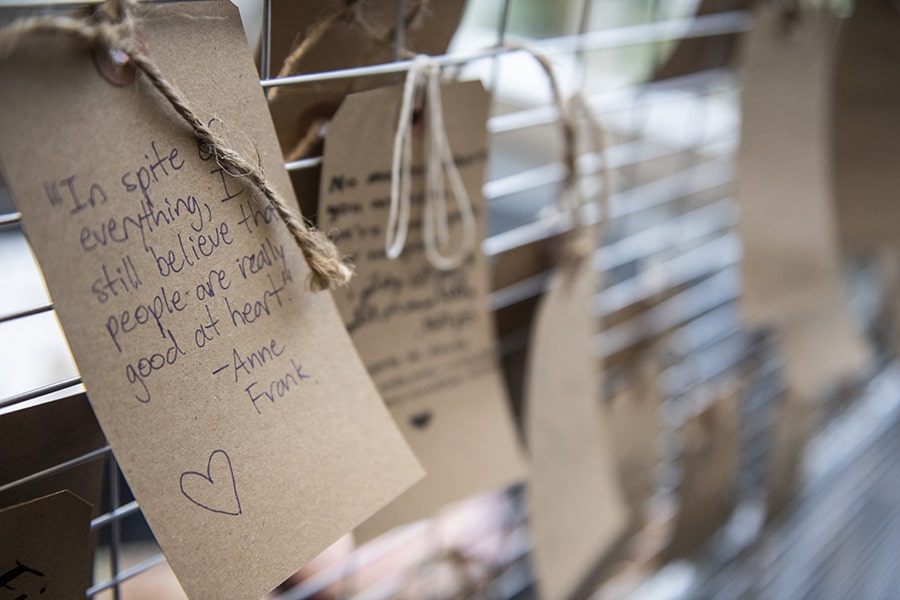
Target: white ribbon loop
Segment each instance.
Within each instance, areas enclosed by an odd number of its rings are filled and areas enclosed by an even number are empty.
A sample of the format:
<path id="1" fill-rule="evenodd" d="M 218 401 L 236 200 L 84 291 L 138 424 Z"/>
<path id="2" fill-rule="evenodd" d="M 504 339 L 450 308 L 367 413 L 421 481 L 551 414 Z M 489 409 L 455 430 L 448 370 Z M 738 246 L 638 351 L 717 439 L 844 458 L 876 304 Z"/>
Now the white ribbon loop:
<path id="1" fill-rule="evenodd" d="M 412 172 L 412 122 L 415 109 L 416 92 L 420 89 L 424 90 L 427 113 L 427 125 L 424 142 L 425 182 L 422 233 L 426 256 L 431 264 L 440 270 L 451 270 L 459 267 L 476 244 L 476 228 L 473 207 L 452 154 L 444 123 L 440 86 L 440 66 L 430 56 L 418 55 L 414 60 L 406 80 L 393 147 L 391 198 L 385 240 L 385 251 L 388 258 L 395 259 L 402 253 L 408 234 L 411 208 Z M 450 216 L 447 206 L 447 179 L 460 216 L 463 236 L 459 246 L 454 252 L 444 254 L 450 242 Z"/>

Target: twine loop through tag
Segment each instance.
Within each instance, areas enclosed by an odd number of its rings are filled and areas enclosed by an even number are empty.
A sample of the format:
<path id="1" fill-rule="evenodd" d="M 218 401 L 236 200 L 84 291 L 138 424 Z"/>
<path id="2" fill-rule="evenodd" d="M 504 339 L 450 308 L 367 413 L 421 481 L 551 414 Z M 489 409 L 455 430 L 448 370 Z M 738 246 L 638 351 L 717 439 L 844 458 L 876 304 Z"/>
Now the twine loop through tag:
<path id="1" fill-rule="evenodd" d="M 595 116 L 583 94 L 577 93 L 568 100 L 569 117 L 576 127 L 580 116 L 585 122 L 586 127 L 578 130 L 587 132 L 589 141 L 588 146 L 601 156 L 599 171 L 601 182 L 600 192 L 597 201 L 601 214 L 599 221 L 602 225 L 601 239 L 611 220 L 611 204 L 612 182 L 609 165 L 609 159 L 606 153 L 607 144 L 606 133 L 599 119 Z M 576 172 L 574 186 L 577 191 L 577 198 L 575 206 L 571 208 L 577 226 L 584 226 L 588 225 L 580 208 L 589 203 L 588 195 L 581 187 L 581 181 Z"/>
<path id="2" fill-rule="evenodd" d="M 310 269 L 307 284 L 312 291 L 320 291 L 348 283 L 352 275 L 352 268 L 344 264 L 337 249 L 327 236 L 316 230 L 292 210 L 268 182 L 261 166 L 250 163 L 231 147 L 225 139 L 215 133 L 197 116 L 180 90 L 165 78 L 158 67 L 141 48 L 138 42 L 132 10 L 136 5 L 136 0 L 105 0 L 90 17 L 82 18 L 63 16 L 36 17 L 21 19 L 0 31 L 0 58 L 7 56 L 26 37 L 43 33 L 64 33 L 72 35 L 91 45 L 107 51 L 113 63 L 121 66 L 131 65 L 146 77 L 152 85 L 190 127 L 194 135 L 215 156 L 218 163 L 226 172 L 248 179 L 271 205 L 285 224 L 301 251 Z"/>
<path id="3" fill-rule="evenodd" d="M 451 270 L 460 266 L 476 244 L 476 226 L 473 206 L 453 156 L 445 128 L 440 86 L 440 65 L 431 57 L 419 54 L 414 60 L 406 79 L 393 147 L 391 189 L 391 198 L 385 240 L 385 251 L 388 258 L 395 259 L 400 256 L 407 240 L 411 211 L 413 147 L 413 122 L 416 109 L 417 92 L 424 93 L 424 105 L 426 109 L 424 144 L 425 170 L 425 184 L 422 232 L 426 256 L 431 264 L 440 270 Z M 445 179 L 449 180 L 451 193 L 459 210 L 462 228 L 462 239 L 457 249 L 449 254 L 442 253 L 449 244 L 450 216 L 447 205 L 448 192 Z"/>
<path id="4" fill-rule="evenodd" d="M 599 200 L 601 216 L 599 221 L 604 227 L 608 226 L 610 215 L 611 180 L 605 151 L 606 147 L 605 132 L 581 93 L 577 93 L 565 100 L 552 63 L 547 56 L 535 48 L 520 42 L 507 42 L 506 46 L 509 50 L 526 52 L 537 62 L 544 72 L 560 117 L 559 121 L 563 138 L 563 163 L 565 170 L 563 189 L 559 195 L 556 205 L 559 212 L 568 216 L 573 226 L 573 231 L 565 237 L 560 254 L 560 262 L 565 265 L 573 265 L 590 256 L 595 248 L 594 237 L 582 235 L 590 224 L 583 210 L 590 202 L 589 195 L 585 192 L 578 168 L 578 156 L 580 133 L 586 129 L 579 127 L 579 119 L 583 118 L 586 122 L 590 145 L 602 157 L 600 171 L 602 181 Z"/>

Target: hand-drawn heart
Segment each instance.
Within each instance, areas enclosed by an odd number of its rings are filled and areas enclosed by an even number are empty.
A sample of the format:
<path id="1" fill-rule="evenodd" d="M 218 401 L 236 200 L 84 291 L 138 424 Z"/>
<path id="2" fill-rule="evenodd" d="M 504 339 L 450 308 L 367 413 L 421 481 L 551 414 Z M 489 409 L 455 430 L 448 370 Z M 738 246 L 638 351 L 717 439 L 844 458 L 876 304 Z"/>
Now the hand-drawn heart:
<path id="1" fill-rule="evenodd" d="M 410 419 L 410 423 L 417 428 L 424 429 L 430 422 L 433 415 L 431 411 L 427 410 L 420 413 L 413 415 Z"/>
<path id="2" fill-rule="evenodd" d="M 182 473 L 180 479 L 180 486 L 182 494 L 194 504 L 212 512 L 234 516 L 242 515 L 242 510 L 231 461 L 226 451 L 218 449 L 210 453 L 206 474 L 195 471 L 187 471 Z M 232 502 L 232 498 L 237 507 L 228 507 Z"/>

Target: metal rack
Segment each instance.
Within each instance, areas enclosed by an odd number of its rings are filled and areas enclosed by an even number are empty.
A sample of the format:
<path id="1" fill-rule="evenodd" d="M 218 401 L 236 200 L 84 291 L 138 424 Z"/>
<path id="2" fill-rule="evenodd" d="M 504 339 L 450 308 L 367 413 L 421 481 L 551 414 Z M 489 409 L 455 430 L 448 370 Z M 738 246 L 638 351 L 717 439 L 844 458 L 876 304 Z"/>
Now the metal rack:
<path id="1" fill-rule="evenodd" d="M 736 305 L 740 292 L 740 244 L 734 229 L 738 213 L 731 197 L 737 120 L 709 123 L 714 106 L 735 117 L 738 83 L 729 69 L 715 68 L 684 76 L 590 93 L 589 103 L 616 140 L 602 156 L 589 152 L 578 158 L 582 176 L 590 177 L 606 159 L 617 184 L 611 199 L 611 236 L 594 256 L 608 283 L 596 298 L 596 313 L 612 322 L 597 338 L 598 355 L 609 358 L 670 332 L 685 356 L 690 356 L 691 381 L 680 385 L 670 402 L 724 375 L 739 373 L 750 362 L 754 368 L 741 379 L 745 388 L 742 498 L 758 495 L 766 435 L 762 416 L 778 395 L 777 359 L 766 354 L 768 345 L 742 332 Z M 495 518 L 473 539 L 454 545 L 465 560 L 450 561 L 440 527 L 447 514 L 394 531 L 364 548 L 346 549 L 342 559 L 312 573 L 278 593 L 286 600 L 320 597 L 385 598 L 398 596 L 421 597 L 440 576 L 463 579 L 462 595 L 489 598 L 527 597 L 533 586 L 526 510 L 517 489 L 492 495 Z M 537 47 L 552 56 L 573 56 L 583 89 L 590 76 L 586 64 L 590 55 L 634 46 L 741 33 L 751 28 L 749 13 L 737 11 L 690 18 L 654 19 L 654 2 L 648 2 L 649 20 L 640 24 L 592 30 L 596 8 L 632 0 L 580 0 L 575 33 L 534 42 Z M 140 506 L 124 497 L 117 466 L 108 446 L 2 487 L 0 491 L 73 467 L 100 456 L 109 455 L 108 511 L 93 519 L 92 529 L 103 532 L 111 576 L 98 578 L 86 596 L 120 598 L 123 583 L 140 578 L 166 560 L 158 552 L 126 568 L 122 561 L 121 522 L 139 516 Z M 483 190 L 494 218 L 501 204 L 539 193 L 544 205 L 551 205 L 565 174 L 562 163 L 552 161 L 506 174 L 493 171 Z M 272 80 L 269 47 L 271 24 L 270 0 L 263 1 L 261 58 L 262 88 L 305 85 L 334 79 L 405 73 L 411 60 Z M 565 225 L 555 215 L 540 215 L 497 228 L 483 243 L 483 252 L 494 259 L 557 236 Z M 560 116 L 554 107 L 541 104 L 495 115 L 488 121 L 492 158 L 511 151 L 503 136 L 554 126 Z M 455 52 L 436 58 L 442 66 L 494 63 L 488 87 L 496 90 L 504 59 L 511 51 L 503 47 L 512 0 L 504 0 L 497 15 L 496 46 Z M 538 298 L 550 273 L 538 272 L 494 290 L 489 301 L 497 312 Z M 69 395 L 82 390 L 79 376 L 71 376 L 19 390 L 0 400 L 0 409 L 33 400 Z M 652 118 L 678 104 L 695 120 L 686 140 L 661 138 Z M 0 317 L 0 325 L 27 323 L 54 310 L 51 302 L 13 309 Z M 500 339 L 501 353 L 508 356 L 525 350 L 528 323 Z M 22 236 L 18 212 L 0 214 L 0 236 Z M 397 0 L 396 57 L 403 45 L 404 0 Z M 374 579 L 360 576 L 368 567 L 391 561 L 396 563 Z M 321 157 L 286 163 L 289 171 L 318 167 Z M 56 9 L 91 3 L 63 0 L 42 2 Z M 0 6 L 0 23 L 17 15 L 16 9 Z M 646 303 L 651 307 L 626 317 L 628 310 Z M 490 559 L 476 559 L 490 545 Z M 678 363 L 671 377 L 679 378 Z"/>

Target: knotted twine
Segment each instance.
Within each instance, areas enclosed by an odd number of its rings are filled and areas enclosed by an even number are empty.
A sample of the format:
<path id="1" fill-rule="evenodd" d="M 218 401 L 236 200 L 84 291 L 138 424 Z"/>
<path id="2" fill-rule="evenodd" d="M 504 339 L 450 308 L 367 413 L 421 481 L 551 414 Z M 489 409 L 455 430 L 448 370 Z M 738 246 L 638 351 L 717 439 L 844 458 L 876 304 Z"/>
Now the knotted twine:
<path id="1" fill-rule="evenodd" d="M 0 58 L 7 57 L 24 38 L 39 34 L 69 34 L 91 45 L 105 50 L 116 65 L 123 67 L 130 65 L 145 76 L 176 112 L 190 127 L 195 137 L 208 148 L 222 168 L 232 176 L 247 178 L 274 208 L 287 227 L 302 253 L 310 269 L 306 284 L 311 291 L 320 291 L 349 283 L 353 269 L 343 262 L 337 249 L 328 237 L 314 228 L 295 213 L 269 184 L 261 166 L 251 164 L 232 148 L 224 138 L 213 132 L 196 114 L 183 94 L 165 78 L 153 60 L 144 53 L 137 41 L 136 25 L 132 12 L 137 0 L 105 0 L 90 17 L 49 16 L 24 18 L 0 30 Z"/>
<path id="2" fill-rule="evenodd" d="M 418 100 L 421 95 L 428 113 L 424 152 L 425 162 L 425 183 L 423 235 L 426 257 L 432 265 L 441 270 L 451 270 L 460 266 L 477 244 L 474 209 L 452 154 L 444 122 L 440 86 L 440 65 L 430 56 L 416 55 L 405 49 L 403 53 L 413 58 L 406 78 L 392 155 L 391 197 L 385 243 L 386 256 L 391 259 L 399 258 L 407 241 L 411 211 L 413 144 L 412 126 Z M 310 26 L 301 42 L 286 58 L 277 76 L 281 78 L 294 74 L 303 57 L 339 22 L 352 22 L 361 27 L 372 41 L 383 44 L 394 37 L 394 28 L 383 34 L 363 17 L 366 0 L 345 0 L 344 5 Z M 445 178 L 450 184 L 450 190 L 460 212 L 463 235 L 459 247 L 450 254 L 442 253 L 449 243 L 449 214 L 447 206 L 447 188 Z M 307 132 L 288 155 L 288 161 L 306 157 L 322 137 L 325 119 L 318 119 L 313 122 Z M 404 20 L 404 28 L 414 27 L 427 11 L 429 0 L 419 0 Z M 277 96 L 277 86 L 268 93 L 270 102 Z"/>
<path id="3" fill-rule="evenodd" d="M 426 184 L 424 205 L 423 236 L 426 254 L 435 267 L 446 270 L 458 267 L 476 244 L 476 229 L 472 205 L 455 164 L 445 131 L 440 95 L 440 65 L 431 57 L 417 55 L 407 76 L 393 150 L 391 200 L 385 243 L 386 255 L 392 259 L 399 257 L 406 240 L 411 206 L 412 121 L 417 90 L 424 88 L 429 125 L 425 141 Z M 579 93 L 565 101 L 552 64 L 546 56 L 534 49 L 520 44 L 507 44 L 508 49 L 526 51 L 537 61 L 544 71 L 560 116 L 560 123 L 563 136 L 564 189 L 557 202 L 558 210 L 573 221 L 573 231 L 565 237 L 560 258 L 561 265 L 569 266 L 588 257 L 594 250 L 593 238 L 581 234 L 589 225 L 583 210 L 590 200 L 584 191 L 577 167 L 579 131 L 578 122 L 579 116 L 586 120 L 592 147 L 602 154 L 605 148 L 605 133 Z M 456 252 L 448 256 L 441 255 L 439 247 L 448 244 L 448 217 L 446 198 L 445 173 L 460 212 L 464 237 Z M 603 223 L 608 223 L 610 187 L 608 162 L 604 157 L 601 163 L 602 186 L 600 200 Z"/>
<path id="4" fill-rule="evenodd" d="M 565 236 L 559 254 L 560 264 L 566 269 L 589 257 L 595 249 L 594 237 L 582 234 L 591 225 L 584 210 L 591 202 L 589 195 L 585 192 L 578 168 L 578 156 L 580 136 L 585 131 L 588 135 L 588 146 L 601 156 L 600 172 L 601 182 L 599 201 L 601 230 L 600 237 L 604 234 L 610 218 L 611 177 L 605 152 L 606 146 L 605 131 L 580 92 L 565 100 L 552 63 L 548 57 L 533 47 L 517 42 L 507 42 L 504 46 L 511 50 L 526 52 L 537 62 L 544 72 L 555 104 L 560 115 L 559 122 L 563 138 L 563 163 L 565 174 L 562 193 L 557 196 L 557 210 L 571 220 L 572 228 Z M 578 127 L 582 118 L 586 123 L 586 128 Z"/>
<path id="5" fill-rule="evenodd" d="M 404 247 L 408 233 L 411 210 L 413 143 L 412 132 L 417 93 L 420 89 L 424 92 L 427 111 L 424 154 L 425 158 L 425 181 L 423 227 L 423 239 L 427 258 L 432 265 L 441 270 L 451 270 L 460 266 L 476 244 L 476 226 L 473 207 L 452 153 L 445 129 L 440 87 L 440 65 L 431 57 L 419 54 L 414 60 L 406 79 L 393 147 L 391 189 L 391 198 L 385 240 L 385 251 L 388 258 L 395 259 L 399 257 Z M 449 242 L 449 220 L 445 175 L 460 213 L 463 236 L 461 243 L 454 253 L 446 255 L 440 252 Z"/>

